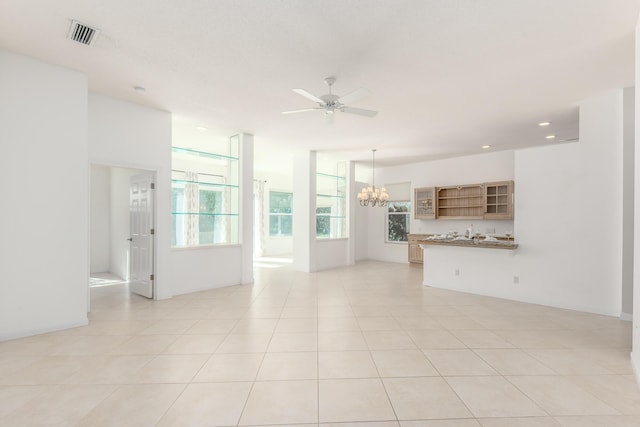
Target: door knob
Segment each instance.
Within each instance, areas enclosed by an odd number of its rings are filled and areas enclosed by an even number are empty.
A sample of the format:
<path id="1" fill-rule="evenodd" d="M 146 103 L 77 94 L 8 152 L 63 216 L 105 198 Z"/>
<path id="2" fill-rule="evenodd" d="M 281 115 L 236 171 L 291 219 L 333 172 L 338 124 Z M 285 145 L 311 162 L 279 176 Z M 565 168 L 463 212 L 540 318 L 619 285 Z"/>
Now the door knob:
<path id="1" fill-rule="evenodd" d="M 127 239 L 128 241 L 132 242 L 132 238 L 131 237 Z"/>

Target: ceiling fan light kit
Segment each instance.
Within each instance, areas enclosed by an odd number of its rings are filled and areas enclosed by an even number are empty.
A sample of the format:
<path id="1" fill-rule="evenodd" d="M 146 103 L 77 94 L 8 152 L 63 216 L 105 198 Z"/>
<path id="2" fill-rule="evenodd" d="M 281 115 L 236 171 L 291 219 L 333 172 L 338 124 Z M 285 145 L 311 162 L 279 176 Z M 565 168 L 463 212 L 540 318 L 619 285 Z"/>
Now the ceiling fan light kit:
<path id="1" fill-rule="evenodd" d="M 318 104 L 318 107 L 300 109 L 281 112 L 284 114 L 288 114 L 312 111 L 323 111 L 328 116 L 332 115 L 337 111 L 369 117 L 373 117 L 377 115 L 377 111 L 355 108 L 346 105 L 357 101 L 369 95 L 369 91 L 362 87 L 346 95 L 341 97 L 332 93 L 332 86 L 336 80 L 334 77 L 328 77 L 324 80 L 329 88 L 329 93 L 318 97 L 303 89 L 293 89 L 294 92 Z"/>

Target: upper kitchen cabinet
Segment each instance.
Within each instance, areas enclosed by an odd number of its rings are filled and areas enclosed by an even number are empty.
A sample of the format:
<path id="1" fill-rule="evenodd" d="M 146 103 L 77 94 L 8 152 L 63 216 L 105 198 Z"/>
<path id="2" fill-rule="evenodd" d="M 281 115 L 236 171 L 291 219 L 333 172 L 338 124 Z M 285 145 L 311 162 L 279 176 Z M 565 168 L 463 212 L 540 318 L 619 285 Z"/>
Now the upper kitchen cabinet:
<path id="1" fill-rule="evenodd" d="M 484 219 L 493 219 L 498 220 L 507 219 L 513 219 L 514 181 L 504 181 L 502 182 L 485 183 L 485 204 Z"/>
<path id="2" fill-rule="evenodd" d="M 436 219 L 436 213 L 435 188 L 433 187 L 414 188 L 414 219 Z"/>

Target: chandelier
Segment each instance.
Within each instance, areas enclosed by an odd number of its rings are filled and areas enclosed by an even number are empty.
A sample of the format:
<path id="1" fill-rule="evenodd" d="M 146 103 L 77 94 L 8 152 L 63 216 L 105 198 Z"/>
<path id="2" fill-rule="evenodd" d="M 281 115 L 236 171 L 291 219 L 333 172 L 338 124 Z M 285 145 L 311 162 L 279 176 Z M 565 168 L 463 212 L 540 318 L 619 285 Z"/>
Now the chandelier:
<path id="1" fill-rule="evenodd" d="M 372 155 L 373 159 L 372 166 L 372 186 L 363 189 L 358 193 L 357 197 L 361 206 L 369 206 L 373 207 L 378 206 L 383 207 L 387 206 L 389 199 L 389 195 L 384 187 L 380 189 L 375 187 L 375 153 L 376 149 L 372 149 Z"/>

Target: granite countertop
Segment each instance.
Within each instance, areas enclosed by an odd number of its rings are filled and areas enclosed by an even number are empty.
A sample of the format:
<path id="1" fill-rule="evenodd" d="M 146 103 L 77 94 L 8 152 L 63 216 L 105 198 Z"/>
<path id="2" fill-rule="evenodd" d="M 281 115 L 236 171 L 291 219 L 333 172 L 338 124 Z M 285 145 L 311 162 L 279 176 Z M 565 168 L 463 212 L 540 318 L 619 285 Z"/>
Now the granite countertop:
<path id="1" fill-rule="evenodd" d="M 455 246 L 464 247 L 481 248 L 504 249 L 513 250 L 518 248 L 518 244 L 510 240 L 493 240 L 487 241 L 481 238 L 482 239 L 468 239 L 464 240 L 458 239 L 425 239 L 415 242 L 421 245 L 446 246 Z"/>

